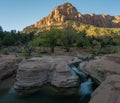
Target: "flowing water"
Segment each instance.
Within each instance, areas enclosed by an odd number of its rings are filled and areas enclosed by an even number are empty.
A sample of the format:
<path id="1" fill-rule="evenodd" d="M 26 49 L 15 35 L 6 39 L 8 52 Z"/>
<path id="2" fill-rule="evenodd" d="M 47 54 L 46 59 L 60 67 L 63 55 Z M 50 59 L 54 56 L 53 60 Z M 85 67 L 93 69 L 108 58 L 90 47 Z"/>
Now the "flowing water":
<path id="1" fill-rule="evenodd" d="M 79 86 L 79 93 L 81 97 L 80 96 L 81 100 L 81 103 L 84 103 L 85 99 L 86 100 L 87 98 L 88 102 L 91 97 L 92 92 L 94 91 L 97 86 L 97 85 L 92 79 L 89 75 L 79 70 L 76 66 L 72 65 L 70 65 L 70 66 L 75 73 L 79 75 L 79 76 L 82 80 L 82 81 Z"/>
<path id="2" fill-rule="evenodd" d="M 1 84 L 2 85 L 3 85 L 3 87 L 1 87 L 0 88 L 0 103 L 88 103 L 90 99 L 90 96 L 94 89 L 93 86 L 93 82 L 91 78 L 89 77 L 84 73 L 80 71 L 74 66 L 72 66 L 72 68 L 83 80 L 80 84 L 79 88 L 74 92 L 77 92 L 71 95 L 65 95 L 61 93 L 60 95 L 56 95 L 56 92 L 51 89 L 52 88 L 47 88 L 47 86 L 39 91 L 39 92 L 36 93 L 31 95 L 19 95 L 18 92 L 15 91 L 13 87 L 14 82 L 15 81 L 11 79 L 15 79 L 14 78 L 6 80 L 6 82 Z M 66 90 L 68 91 L 72 91 L 72 89 L 70 88 L 68 89 Z M 4 84 L 5 85 L 7 85 L 7 87 L 4 87 Z"/>
<path id="3" fill-rule="evenodd" d="M 76 66 L 72 65 L 70 65 L 70 66 L 74 72 L 80 76 L 80 78 L 83 78 L 81 79 L 86 80 L 88 78 L 88 74 L 87 76 L 84 72 L 81 72 Z"/>

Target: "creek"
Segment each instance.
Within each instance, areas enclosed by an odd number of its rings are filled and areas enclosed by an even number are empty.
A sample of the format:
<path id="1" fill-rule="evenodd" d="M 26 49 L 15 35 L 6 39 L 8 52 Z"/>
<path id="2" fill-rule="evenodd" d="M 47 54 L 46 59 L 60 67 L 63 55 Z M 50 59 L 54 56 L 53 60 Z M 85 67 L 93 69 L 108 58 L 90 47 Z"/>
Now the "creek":
<path id="1" fill-rule="evenodd" d="M 75 66 L 76 65 L 71 64 L 70 66 L 75 73 L 81 78 L 81 83 L 80 81 L 79 89 L 78 90 L 81 98 L 81 102 L 79 103 L 85 103 L 83 102 L 87 99 L 88 101 L 91 97 L 92 92 L 96 89 L 98 85 L 96 84 L 94 80 L 90 77 L 91 76 L 87 74 L 82 71 Z"/>
<path id="2" fill-rule="evenodd" d="M 72 65 L 71 66 L 72 70 L 80 77 L 80 84 L 78 88 L 76 88 L 76 90 L 74 94 L 69 95 L 65 95 L 62 93 L 58 95 L 56 95 L 56 92 L 52 89 L 47 86 L 43 88 L 38 92 L 34 94 L 28 95 L 20 95 L 13 87 L 15 79 L 15 77 L 13 77 L 9 78 L 2 83 L 3 87 L 1 87 L 0 88 L 0 103 L 88 103 L 90 99 L 91 95 L 91 94 L 94 90 L 96 87 L 94 82 L 90 76 L 79 70 L 76 66 Z M 72 89 L 70 88 L 64 88 L 68 91 L 72 91 Z M 8 87 L 4 87 L 6 84 L 7 86 Z M 8 84 L 9 82 L 9 86 Z"/>

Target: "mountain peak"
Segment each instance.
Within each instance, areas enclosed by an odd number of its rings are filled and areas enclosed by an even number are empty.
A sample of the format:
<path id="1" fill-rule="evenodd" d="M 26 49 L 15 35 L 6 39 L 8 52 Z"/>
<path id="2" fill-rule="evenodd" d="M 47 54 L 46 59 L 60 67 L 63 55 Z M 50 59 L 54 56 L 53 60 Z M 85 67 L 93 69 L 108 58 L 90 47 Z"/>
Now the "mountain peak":
<path id="1" fill-rule="evenodd" d="M 93 25 L 99 27 L 120 27 L 120 16 L 114 16 L 106 15 L 100 14 L 102 15 L 88 14 L 82 14 L 77 11 L 77 10 L 71 3 L 67 2 L 68 3 L 65 3 L 54 8 L 52 12 L 47 16 L 42 19 L 36 23 L 30 26 L 26 27 L 23 31 L 25 31 L 31 29 L 37 28 L 38 29 L 51 29 L 49 28 L 53 27 L 53 25 L 56 27 L 60 27 L 61 25 L 67 21 L 71 20 L 77 22 L 79 25 L 80 23 Z"/>
<path id="2" fill-rule="evenodd" d="M 34 26 L 35 27 L 39 28 L 38 27 L 40 28 L 43 27 L 47 25 L 48 26 L 54 23 L 54 22 L 58 22 L 61 23 L 66 21 L 67 20 L 77 20 L 78 16 L 80 15 L 77 10 L 72 4 L 67 2 L 68 3 L 65 3 L 61 5 L 60 5 L 55 8 L 54 9 L 47 17 L 45 17 L 41 20 L 37 22 Z"/>
<path id="3" fill-rule="evenodd" d="M 71 8 L 76 10 L 77 11 L 76 9 L 71 3 L 67 2 L 63 4 L 56 7 L 56 8 L 63 9 Z"/>
<path id="4" fill-rule="evenodd" d="M 73 15 L 78 13 L 78 12 L 76 8 L 70 3 L 69 4 L 68 2 L 61 5 L 56 7 L 53 11 L 57 10 L 61 13 L 63 13 L 61 14 L 65 16 L 70 15 L 68 16 Z"/>
<path id="5" fill-rule="evenodd" d="M 67 2 L 62 5 L 71 6 L 72 6 L 72 4 L 68 2 Z"/>

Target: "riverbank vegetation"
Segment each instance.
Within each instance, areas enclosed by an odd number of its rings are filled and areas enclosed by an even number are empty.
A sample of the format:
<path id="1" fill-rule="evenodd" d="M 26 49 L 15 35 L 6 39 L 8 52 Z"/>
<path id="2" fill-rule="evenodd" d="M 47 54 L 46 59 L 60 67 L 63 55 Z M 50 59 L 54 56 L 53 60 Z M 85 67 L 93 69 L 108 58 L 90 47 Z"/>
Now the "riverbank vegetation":
<path id="1" fill-rule="evenodd" d="M 83 49 L 88 52 L 95 53 L 102 53 L 106 54 L 111 53 L 120 53 L 120 30 L 115 28 L 107 29 L 109 28 L 101 28 L 89 27 L 91 28 L 91 32 L 89 28 L 89 30 L 84 29 L 79 31 L 75 30 L 72 26 L 68 25 L 63 29 L 61 29 L 53 28 L 53 29 L 40 32 L 37 33 L 33 31 L 28 33 L 17 32 L 14 30 L 9 31 L 11 32 L 3 31 L 2 26 L 0 29 L 0 45 L 1 53 L 6 53 L 7 55 L 7 51 L 21 53 L 24 55 L 29 56 L 35 51 L 37 51 L 38 55 L 43 52 L 49 52 L 54 53 L 56 47 L 65 50 L 66 52 L 70 52 L 72 48 L 76 48 Z M 99 34 L 104 32 L 105 33 L 106 31 L 106 34 L 103 35 Z M 92 35 L 93 32 L 97 34 L 96 35 Z"/>

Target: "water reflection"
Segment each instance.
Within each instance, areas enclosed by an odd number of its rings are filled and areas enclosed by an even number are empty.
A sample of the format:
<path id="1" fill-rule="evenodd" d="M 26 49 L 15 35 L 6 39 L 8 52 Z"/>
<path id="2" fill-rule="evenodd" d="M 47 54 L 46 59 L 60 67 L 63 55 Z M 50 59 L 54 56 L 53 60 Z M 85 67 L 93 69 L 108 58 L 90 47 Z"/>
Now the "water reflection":
<path id="1" fill-rule="evenodd" d="M 29 95 L 24 96 L 26 95 L 20 95 L 13 89 L 15 88 L 12 88 L 8 91 L 4 92 L 4 94 L 0 95 L 0 103 L 88 103 L 86 102 L 81 102 L 80 95 L 76 93 L 77 94 L 71 95 L 61 95 L 63 94 L 59 95 L 54 95 L 54 93 L 52 94 L 49 92 L 52 90 L 48 90 L 46 87 L 47 91 L 46 90 L 42 90 L 35 94 Z"/>

